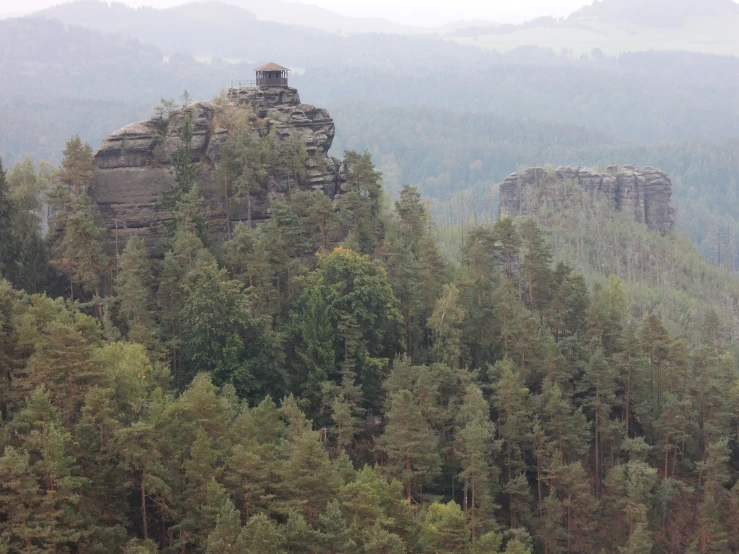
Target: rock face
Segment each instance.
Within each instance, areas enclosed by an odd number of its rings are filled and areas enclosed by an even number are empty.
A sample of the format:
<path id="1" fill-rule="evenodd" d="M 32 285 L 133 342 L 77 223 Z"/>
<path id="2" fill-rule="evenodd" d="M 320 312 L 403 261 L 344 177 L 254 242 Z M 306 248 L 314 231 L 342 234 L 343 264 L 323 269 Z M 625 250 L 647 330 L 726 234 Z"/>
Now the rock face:
<path id="1" fill-rule="evenodd" d="M 163 224 L 171 220 L 171 215 L 161 204 L 162 193 L 172 186 L 175 176 L 171 161 L 180 143 L 179 136 L 185 120 L 185 112 L 179 109 L 168 116 L 156 117 L 128 125 L 105 138 L 94 155 L 98 181 L 91 196 L 100 208 L 107 230 L 105 248 L 109 256 L 121 251 L 130 236 L 139 233 L 152 251 L 166 234 Z M 251 106 L 254 114 L 250 125 L 261 139 L 273 130 L 283 139 L 296 135 L 304 143 L 308 154 L 305 178 L 298 182 L 301 189 L 322 190 L 332 198 L 337 194 L 344 179 L 342 162 L 327 155 L 335 134 L 334 122 L 326 110 L 301 103 L 297 90 L 290 88 L 243 88 L 229 90 L 228 99 L 233 104 Z M 204 197 L 210 220 L 210 227 L 215 234 L 221 233 L 230 225 L 248 219 L 246 205 L 232 205 L 227 215 L 223 196 L 215 182 L 221 148 L 227 139 L 227 130 L 218 126 L 217 106 L 209 102 L 198 102 L 189 107 L 194 133 L 192 144 L 193 161 L 198 163 L 201 173 L 199 184 Z M 252 195 L 252 220 L 258 222 L 270 217 L 270 201 L 276 197 L 287 194 L 290 186 L 287 180 L 272 179 L 266 188 Z"/>
<path id="2" fill-rule="evenodd" d="M 674 224 L 674 208 L 671 202 L 671 180 L 663 171 L 650 167 L 609 166 L 604 174 L 585 168 L 560 167 L 551 172 L 539 167 L 529 168 L 509 176 L 500 186 L 500 196 L 499 217 L 513 217 L 534 211 L 544 204 L 554 205 L 568 202 L 573 190 L 565 185 L 576 183 L 585 193 L 596 196 L 611 210 L 630 214 L 636 221 L 645 225 L 651 230 L 665 234 L 671 230 Z"/>

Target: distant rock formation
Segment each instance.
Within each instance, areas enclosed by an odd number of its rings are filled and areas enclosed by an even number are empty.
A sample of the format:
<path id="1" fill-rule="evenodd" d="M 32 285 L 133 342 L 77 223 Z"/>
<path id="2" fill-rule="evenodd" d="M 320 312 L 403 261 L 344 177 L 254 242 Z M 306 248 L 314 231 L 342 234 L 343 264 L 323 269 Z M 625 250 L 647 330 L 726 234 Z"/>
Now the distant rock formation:
<path id="1" fill-rule="evenodd" d="M 156 117 L 128 125 L 106 137 L 95 153 L 97 183 L 92 193 L 93 200 L 99 205 L 107 231 L 105 250 L 110 255 L 121 252 L 130 236 L 138 233 L 152 250 L 167 235 L 163 224 L 171 220 L 171 214 L 161 205 L 162 195 L 174 182 L 174 170 L 170 162 L 180 143 L 179 136 L 185 120 L 185 111 L 177 110 L 168 116 Z M 304 189 L 322 190 L 333 198 L 344 180 L 342 162 L 327 155 L 335 134 L 334 122 L 326 110 L 301 103 L 297 90 L 290 88 L 240 88 L 229 90 L 229 101 L 236 104 L 249 104 L 254 112 L 251 128 L 263 139 L 273 128 L 282 139 L 297 135 L 305 145 L 308 156 L 306 163 L 306 178 L 298 185 Z M 232 206 L 227 218 L 223 197 L 215 183 L 221 148 L 227 139 L 227 130 L 217 126 L 217 106 L 209 102 L 198 102 L 189 107 L 194 133 L 192 144 L 193 161 L 199 162 L 201 177 L 199 182 L 209 214 L 211 230 L 216 233 L 239 221 L 247 221 L 246 205 Z M 270 200 L 288 192 L 289 182 L 273 179 L 267 188 L 252 195 L 252 220 L 257 221 L 270 217 Z"/>
<path id="2" fill-rule="evenodd" d="M 533 212 L 545 204 L 554 205 L 566 202 L 571 191 L 564 184 L 577 183 L 585 193 L 599 196 L 609 209 L 629 214 L 638 222 L 664 235 L 672 229 L 674 224 L 674 208 L 671 202 L 671 179 L 663 172 L 655 168 L 626 166 L 609 166 L 604 174 L 585 168 L 562 167 L 549 171 L 539 167 L 529 168 L 509 176 L 500 186 L 500 196 L 499 217 L 513 217 Z"/>

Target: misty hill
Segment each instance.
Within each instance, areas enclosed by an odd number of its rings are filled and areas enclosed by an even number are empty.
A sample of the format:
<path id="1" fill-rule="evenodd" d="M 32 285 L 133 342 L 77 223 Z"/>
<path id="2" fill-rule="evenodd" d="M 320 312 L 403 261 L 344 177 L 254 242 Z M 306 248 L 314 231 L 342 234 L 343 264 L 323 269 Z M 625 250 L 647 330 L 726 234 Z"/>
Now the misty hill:
<path id="1" fill-rule="evenodd" d="M 270 22 L 316 29 L 332 33 L 384 33 L 409 34 L 430 33 L 431 29 L 398 24 L 382 18 L 364 18 L 347 16 L 315 5 L 286 0 L 226 0 L 226 4 L 248 11 L 250 18 L 254 21 Z M 89 27 L 97 17 L 107 17 L 104 13 L 114 13 L 127 19 L 130 8 L 121 2 L 108 3 L 96 0 L 80 0 L 62 4 L 39 12 L 38 14 L 63 19 L 73 14 L 80 24 L 85 24 L 81 19 L 85 19 Z M 147 7 L 135 9 L 148 15 L 155 11 L 163 11 Z M 189 9 L 180 10 L 184 5 L 166 11 L 170 14 L 174 12 L 187 13 Z"/>
<path id="2" fill-rule="evenodd" d="M 261 20 L 270 21 L 291 25 L 298 25 L 310 27 L 329 32 L 352 33 L 382 33 L 413 34 L 429 32 L 429 29 L 398 24 L 383 18 L 364 18 L 347 16 L 315 5 L 285 0 L 228 0 L 228 2 L 243 8 L 253 13 Z"/>
<path id="3" fill-rule="evenodd" d="M 739 38 L 736 33 L 739 23 L 739 4 L 731 0 L 627 0 L 596 0 L 591 6 L 583 8 L 564 20 L 544 18 L 518 26 L 482 27 L 466 28 L 455 33 L 457 42 L 487 49 L 503 51 L 526 45 L 534 45 L 559 51 L 568 50 L 578 55 L 597 49 L 609 54 L 617 54 L 628 51 L 665 50 L 680 50 L 706 53 L 739 55 Z"/>
<path id="4" fill-rule="evenodd" d="M 567 20 L 571 22 L 582 21 L 598 21 L 616 23 L 631 23 L 644 27 L 668 27 L 689 25 L 694 18 L 735 17 L 739 17 L 739 4 L 732 0 L 596 0 L 591 6 L 587 6 L 574 13 Z"/>
<path id="5" fill-rule="evenodd" d="M 218 2 L 204 2 L 192 3 L 169 9 L 132 8 L 120 3 L 111 4 L 95 0 L 82 0 L 63 4 L 38 12 L 40 16 L 56 19 L 66 24 L 79 25 L 106 33 L 119 33 L 155 45 L 166 54 L 180 52 L 202 55 L 211 55 L 256 61 L 274 56 L 282 59 L 291 51 L 315 51 L 312 44 L 331 44 L 337 47 L 339 38 L 334 35 L 303 27 L 291 27 L 273 22 L 259 21 L 253 13 L 239 7 Z"/>
<path id="6" fill-rule="evenodd" d="M 253 67 L 255 63 L 275 60 L 291 68 L 352 66 L 366 68 L 386 66 L 391 60 L 395 64 L 405 64 L 406 68 L 437 70 L 442 66 L 457 65 L 460 57 L 476 63 L 489 58 L 491 54 L 431 37 L 368 33 L 362 34 L 340 35 L 306 27 L 258 20 L 254 14 L 240 7 L 215 1 L 191 3 L 169 9 L 131 8 L 119 3 L 110 5 L 105 2 L 94 0 L 81 0 L 64 4 L 39 12 L 40 16 L 57 19 L 66 24 L 79 25 L 107 33 L 119 33 L 154 45 L 166 55 L 185 53 L 204 59 L 220 58 L 233 62 L 249 61 Z"/>

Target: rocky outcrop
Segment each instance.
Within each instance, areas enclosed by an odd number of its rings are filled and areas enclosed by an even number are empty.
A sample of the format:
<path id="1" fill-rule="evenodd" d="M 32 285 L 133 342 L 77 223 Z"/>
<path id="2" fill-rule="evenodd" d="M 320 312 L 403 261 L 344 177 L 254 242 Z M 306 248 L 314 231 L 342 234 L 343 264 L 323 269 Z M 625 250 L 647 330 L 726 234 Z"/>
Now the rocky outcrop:
<path id="1" fill-rule="evenodd" d="M 533 212 L 543 205 L 556 205 L 569 201 L 574 193 L 571 184 L 577 184 L 581 190 L 601 201 L 610 210 L 622 212 L 633 216 L 634 220 L 645 225 L 651 230 L 665 234 L 671 230 L 674 224 L 674 208 L 671 202 L 671 180 L 663 171 L 650 167 L 608 166 L 604 173 L 585 168 L 561 167 L 550 171 L 536 166 L 508 176 L 500 186 L 499 217 L 513 217 Z"/>
<path id="2" fill-rule="evenodd" d="M 97 182 L 92 194 L 101 211 L 107 229 L 106 250 L 110 255 L 120 252 L 131 235 L 140 234 L 152 251 L 166 234 L 164 224 L 171 220 L 171 214 L 161 205 L 162 193 L 172 186 L 175 175 L 171 162 L 180 144 L 180 137 L 186 113 L 179 109 L 166 116 L 160 116 L 128 125 L 107 137 L 95 153 Z M 335 134 L 334 122 L 326 110 L 301 103 L 297 90 L 290 88 L 242 88 L 229 90 L 228 99 L 232 104 L 252 106 L 251 129 L 262 139 L 273 130 L 283 139 L 298 136 L 308 152 L 305 175 L 297 184 L 303 189 L 322 190 L 332 198 L 338 193 L 343 179 L 343 167 L 340 161 L 327 155 Z M 221 149 L 227 138 L 227 130 L 219 126 L 218 106 L 209 102 L 198 102 L 188 108 L 193 127 L 192 158 L 200 166 L 201 176 L 199 182 L 207 207 L 212 231 L 217 234 L 239 221 L 247 220 L 246 206 L 232 203 L 227 215 L 224 196 L 215 182 Z M 291 183 L 286 179 L 272 179 L 264 189 L 252 195 L 252 219 L 257 222 L 270 217 L 270 202 L 274 197 L 287 194 Z"/>

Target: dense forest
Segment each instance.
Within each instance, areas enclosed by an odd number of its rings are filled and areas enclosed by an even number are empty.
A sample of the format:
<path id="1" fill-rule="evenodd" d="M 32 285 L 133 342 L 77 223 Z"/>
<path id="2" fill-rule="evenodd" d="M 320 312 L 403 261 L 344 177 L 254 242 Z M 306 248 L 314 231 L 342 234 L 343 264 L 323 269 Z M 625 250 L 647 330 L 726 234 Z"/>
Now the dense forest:
<path id="1" fill-rule="evenodd" d="M 514 118 L 484 112 L 460 113 L 439 108 L 398 106 L 380 107 L 363 101 L 334 106 L 331 111 L 338 123 L 336 149 L 369 149 L 383 173 L 386 187 L 395 196 L 405 182 L 416 184 L 424 196 L 434 200 L 434 210 L 447 222 L 450 202 L 456 215 L 453 219 L 496 216 L 498 203 L 496 184 L 521 166 L 567 165 L 603 168 L 617 163 L 658 167 L 670 175 L 673 182 L 673 198 L 678 208 L 677 227 L 688 235 L 708 262 L 719 266 L 719 250 L 724 252 L 720 265 L 736 271 L 739 260 L 739 202 L 735 200 L 739 173 L 739 144 L 736 138 L 718 142 L 687 141 L 674 143 L 634 143 L 581 126 L 547 122 L 526 118 Z"/>
<path id="2" fill-rule="evenodd" d="M 416 186 L 402 186 L 391 201 L 369 153 L 346 152 L 346 182 L 333 202 L 321 192 L 301 189 L 298 171 L 288 194 L 271 202 L 272 218 L 257 227 L 245 222 L 215 237 L 197 182 L 200 167 L 192 161 L 185 131 L 172 163 L 177 180 L 161 201 L 172 214 L 163 251 L 148 250 L 141 232 L 115 257 L 104 251 L 102 219 L 89 194 L 96 183 L 91 147 L 75 136 L 66 143 L 59 167 L 23 161 L 0 173 L 0 511 L 0 551 L 11 553 L 51 552 L 366 553 L 724 553 L 739 550 L 739 370 L 735 356 L 737 284 L 727 272 L 704 263 L 686 237 L 674 231 L 665 238 L 604 211 L 597 201 L 572 192 L 572 204 L 522 220 L 436 222 Z M 224 177 L 239 180 L 233 202 L 248 202 L 259 178 L 291 162 L 250 138 L 250 129 L 224 146 Z"/>

